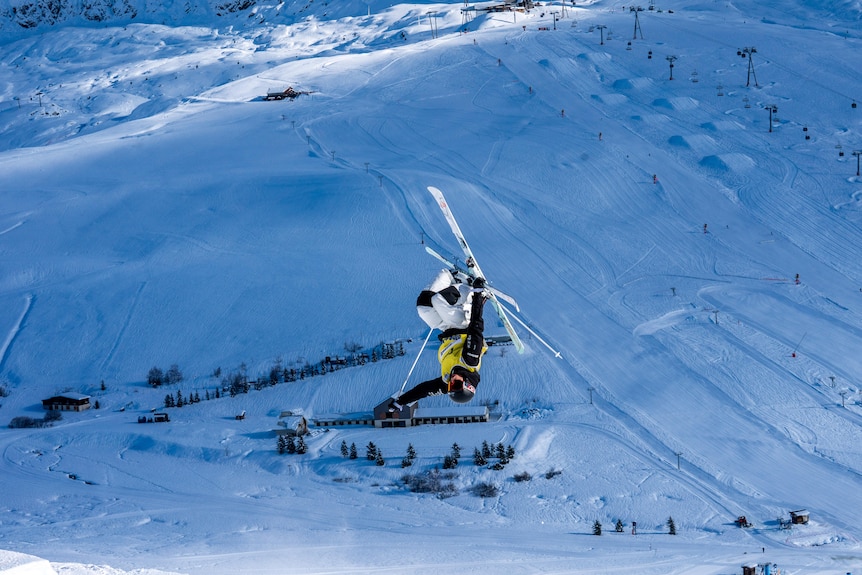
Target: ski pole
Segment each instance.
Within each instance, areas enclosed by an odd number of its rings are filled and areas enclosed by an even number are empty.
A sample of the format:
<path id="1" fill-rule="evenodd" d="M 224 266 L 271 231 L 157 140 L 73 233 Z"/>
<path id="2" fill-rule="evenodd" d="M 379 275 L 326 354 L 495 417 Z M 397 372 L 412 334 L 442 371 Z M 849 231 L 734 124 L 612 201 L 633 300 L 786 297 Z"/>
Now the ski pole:
<path id="1" fill-rule="evenodd" d="M 532 329 L 514 313 L 504 306 L 500 304 L 502 308 L 506 310 L 515 320 L 531 334 L 548 349 L 553 353 L 556 358 L 562 358 L 561 353 L 553 348 Z"/>
<path id="2" fill-rule="evenodd" d="M 435 328 L 431 328 L 428 333 L 408 373 L 403 383 L 399 392 L 399 396 L 403 392 L 410 377 L 417 364 L 422 352 Z"/>

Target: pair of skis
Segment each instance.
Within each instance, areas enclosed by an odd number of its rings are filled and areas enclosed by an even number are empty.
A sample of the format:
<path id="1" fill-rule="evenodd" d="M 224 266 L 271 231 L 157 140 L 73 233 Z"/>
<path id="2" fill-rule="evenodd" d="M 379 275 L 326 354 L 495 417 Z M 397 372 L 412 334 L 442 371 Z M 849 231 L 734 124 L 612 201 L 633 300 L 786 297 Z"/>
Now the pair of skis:
<path id="1" fill-rule="evenodd" d="M 426 246 L 426 251 L 446 265 L 457 274 L 471 278 L 481 277 L 487 281 L 487 277 L 483 273 L 476 260 L 442 192 L 437 187 L 429 186 L 428 190 L 435 199 L 461 248 L 465 259 L 465 269 L 460 267 L 457 263 L 449 260 L 431 248 Z M 523 343 L 514 328 L 500 301 L 502 299 L 508 302 L 519 311 L 517 304 L 514 299 L 500 291 L 488 286 L 489 300 L 494 310 L 511 339 L 518 353 L 523 353 L 525 348 Z"/>
<path id="2" fill-rule="evenodd" d="M 427 252 L 448 267 L 458 279 L 472 284 L 472 280 L 478 277 L 488 280 L 481 270 L 442 192 L 437 187 L 429 186 L 428 190 L 435 199 L 461 248 L 465 259 L 464 267 L 460 266 L 456 258 L 447 258 L 429 246 L 425 248 Z M 518 353 L 523 353 L 526 348 L 514 328 L 505 309 L 500 301 L 502 299 L 514 307 L 516 311 L 520 311 L 518 304 L 512 297 L 492 287 L 486 283 L 486 289 L 493 308 L 509 336 Z M 561 353 L 552 347 L 533 330 L 512 312 L 512 317 L 535 338 L 552 352 L 556 358 L 562 358 Z M 418 354 L 399 391 L 391 397 L 395 398 L 400 397 L 420 357 Z M 420 353 L 427 343 L 433 331 L 433 327 L 428 333 L 420 349 Z"/>

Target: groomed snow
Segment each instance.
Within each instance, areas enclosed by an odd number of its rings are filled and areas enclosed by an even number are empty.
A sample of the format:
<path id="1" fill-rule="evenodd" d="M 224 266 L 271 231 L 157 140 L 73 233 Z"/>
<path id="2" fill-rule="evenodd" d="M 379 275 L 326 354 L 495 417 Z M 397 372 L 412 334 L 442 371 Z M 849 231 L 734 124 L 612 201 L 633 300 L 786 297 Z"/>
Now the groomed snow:
<path id="1" fill-rule="evenodd" d="M 0 415 L 0 575 L 407 573 L 611 573 L 729 575 L 749 564 L 776 564 L 785 575 L 862 573 L 862 410 L 859 379 L 862 372 L 862 184 L 853 152 L 862 149 L 860 6 L 850 2 L 679 2 L 638 13 L 644 37 L 632 39 L 634 14 L 618 3 L 598 2 L 478 15 L 467 26 L 459 4 L 259 4 L 260 25 L 134 23 L 9 32 L 0 45 Z M 476 404 L 492 406 L 492 422 L 394 429 L 313 427 L 305 455 L 277 455 L 274 431 L 282 411 L 300 410 L 307 416 L 365 413 L 402 386 L 427 332 L 412 307 L 417 294 L 440 267 L 421 243 L 452 253 L 458 249 L 425 186 L 442 188 L 493 285 L 516 297 L 529 328 L 561 353 L 559 360 L 523 327 L 527 353 L 492 346 L 484 362 Z M 385 342 L 403 342 L 406 355 L 178 408 L 164 408 L 165 395 L 212 395 L 230 373 L 266 378 L 274 365 L 293 369 Z M 16 417 L 43 418 L 42 399 L 63 393 L 87 394 L 100 406 L 35 430 L 4 427 Z M 410 493 L 402 478 L 438 468 L 456 441 L 463 450 L 450 497 Z M 517 455 L 501 472 L 473 464 L 472 451 L 483 443 L 512 445 Z M 145 382 L 150 367 L 180 367 L 184 381 L 154 389 Z M 425 350 L 407 386 L 436 373 L 434 350 Z M 267 90 L 309 91 L 293 101 L 263 102 Z M 748 64 L 736 51 L 751 46 L 758 85 L 746 87 Z M 811 522 L 780 530 L 779 523 L 803 508 Z M 137 424 L 155 410 L 170 413 L 170 423 Z M 384 467 L 364 458 L 369 441 L 381 448 Z M 445 398 L 431 398 L 422 407 L 458 410 Z M 341 456 L 341 442 L 358 446 L 357 461 Z M 419 456 L 412 467 L 400 468 L 411 443 Z M 485 482 L 499 489 L 491 498 L 473 494 Z M 744 530 L 733 523 L 742 514 L 754 525 Z M 771 132 L 767 105 L 777 107 Z"/>

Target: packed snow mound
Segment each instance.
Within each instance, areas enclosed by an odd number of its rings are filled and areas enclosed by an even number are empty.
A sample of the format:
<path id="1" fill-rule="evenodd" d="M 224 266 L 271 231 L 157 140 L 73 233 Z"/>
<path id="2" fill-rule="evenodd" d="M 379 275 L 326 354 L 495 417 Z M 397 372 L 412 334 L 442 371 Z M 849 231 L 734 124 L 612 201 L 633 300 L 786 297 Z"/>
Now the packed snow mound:
<path id="1" fill-rule="evenodd" d="M 689 149 L 692 149 L 687 139 L 683 136 L 676 135 L 672 136 L 668 139 L 668 143 L 673 146 Z"/>
<path id="2" fill-rule="evenodd" d="M 706 130 L 718 132 L 737 130 L 743 129 L 739 123 L 731 120 L 725 120 L 721 121 L 713 121 L 704 123 L 700 126 Z"/>
<path id="3" fill-rule="evenodd" d="M 614 106 L 623 104 L 629 100 L 625 95 L 621 94 L 602 94 L 600 95 L 593 95 L 593 99 L 597 100 L 602 103 L 608 105 L 614 105 Z"/>
<path id="4" fill-rule="evenodd" d="M 716 172 L 745 171 L 754 167 L 755 163 L 753 159 L 745 154 L 737 153 L 728 153 L 730 154 L 713 155 L 705 156 L 699 163 L 701 167 Z"/>
<path id="5" fill-rule="evenodd" d="M 688 97 L 675 97 L 673 98 L 659 98 L 653 101 L 653 105 L 656 107 L 674 110 L 690 110 L 695 109 L 700 105 L 695 99 Z"/>
<path id="6" fill-rule="evenodd" d="M 613 86 L 614 90 L 648 89 L 653 85 L 653 81 L 651 79 L 643 77 L 639 77 L 635 78 L 627 78 L 614 81 Z"/>
<path id="7" fill-rule="evenodd" d="M 703 134 L 689 134 L 687 135 L 674 135 L 669 138 L 668 143 L 672 146 L 685 149 L 699 151 L 703 152 L 716 150 L 717 145 L 714 139 L 707 135 Z"/>

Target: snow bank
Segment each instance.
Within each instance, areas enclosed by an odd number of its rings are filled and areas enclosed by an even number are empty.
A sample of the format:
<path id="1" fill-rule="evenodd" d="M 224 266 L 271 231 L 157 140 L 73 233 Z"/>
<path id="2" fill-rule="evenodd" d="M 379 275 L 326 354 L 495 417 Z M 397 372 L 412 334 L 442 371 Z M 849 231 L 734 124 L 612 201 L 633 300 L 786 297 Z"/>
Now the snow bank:
<path id="1" fill-rule="evenodd" d="M 56 571 L 53 569 L 48 561 L 35 556 L 4 550 L 0 550 L 0 575 L 57 575 Z"/>

